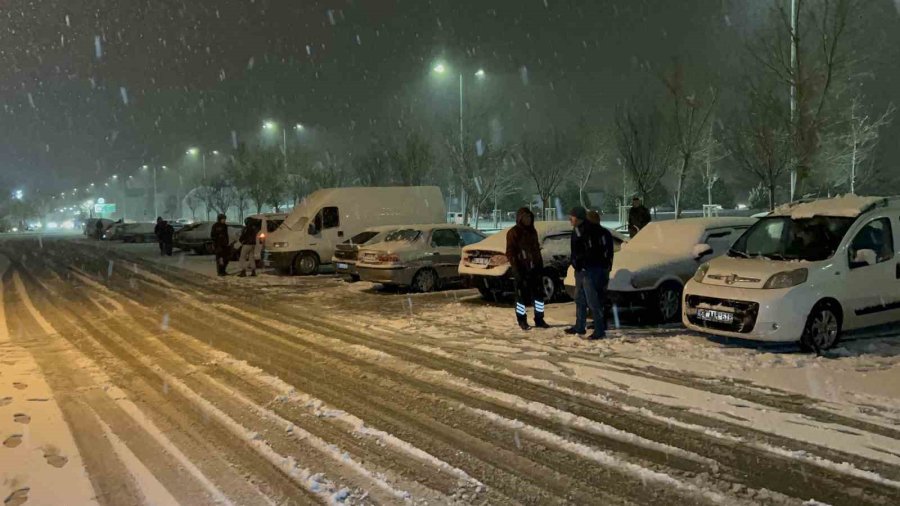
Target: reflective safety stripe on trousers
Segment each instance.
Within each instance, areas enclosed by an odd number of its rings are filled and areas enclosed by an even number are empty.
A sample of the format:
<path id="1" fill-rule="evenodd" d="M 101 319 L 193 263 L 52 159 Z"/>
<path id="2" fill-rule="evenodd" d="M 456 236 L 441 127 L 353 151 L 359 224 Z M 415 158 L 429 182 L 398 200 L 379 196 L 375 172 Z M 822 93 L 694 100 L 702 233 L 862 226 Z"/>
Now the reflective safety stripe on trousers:
<path id="1" fill-rule="evenodd" d="M 516 313 L 519 315 L 525 315 L 526 313 L 526 308 L 524 304 L 518 303 L 516 305 Z"/>
<path id="2" fill-rule="evenodd" d="M 539 301 L 534 301 L 534 304 L 535 312 L 539 313 L 543 313 L 544 311 L 544 303 Z"/>

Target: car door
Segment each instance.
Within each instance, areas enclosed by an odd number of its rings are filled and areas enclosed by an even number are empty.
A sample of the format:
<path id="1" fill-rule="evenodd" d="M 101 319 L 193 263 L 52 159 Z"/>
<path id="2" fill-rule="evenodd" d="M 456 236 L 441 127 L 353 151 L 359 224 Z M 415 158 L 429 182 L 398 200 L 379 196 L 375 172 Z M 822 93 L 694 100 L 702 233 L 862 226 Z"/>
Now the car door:
<path id="1" fill-rule="evenodd" d="M 432 260 L 432 264 L 442 280 L 446 280 L 455 279 L 458 275 L 458 267 L 461 254 L 462 240 L 456 230 L 449 228 L 432 230 L 430 243 Z"/>
<path id="2" fill-rule="evenodd" d="M 543 260 L 544 268 L 553 273 L 558 277 L 564 277 L 567 268 L 570 263 L 571 249 L 571 232 L 563 232 L 565 233 L 551 234 L 544 238 L 541 245 L 541 255 Z"/>
<path id="3" fill-rule="evenodd" d="M 847 281 L 844 286 L 847 309 L 851 312 L 847 327 L 856 328 L 882 324 L 897 320 L 900 313 L 900 268 L 896 251 L 895 230 L 896 226 L 891 217 L 882 215 L 868 218 L 854 235 L 849 245 L 845 259 L 848 267 Z"/>
<path id="4" fill-rule="evenodd" d="M 342 241 L 343 234 L 340 230 L 341 221 L 339 208 L 335 206 L 328 206 L 320 209 L 314 219 L 316 244 L 314 245 L 317 252 L 322 257 L 322 261 L 326 262 L 330 260 L 335 245 Z"/>

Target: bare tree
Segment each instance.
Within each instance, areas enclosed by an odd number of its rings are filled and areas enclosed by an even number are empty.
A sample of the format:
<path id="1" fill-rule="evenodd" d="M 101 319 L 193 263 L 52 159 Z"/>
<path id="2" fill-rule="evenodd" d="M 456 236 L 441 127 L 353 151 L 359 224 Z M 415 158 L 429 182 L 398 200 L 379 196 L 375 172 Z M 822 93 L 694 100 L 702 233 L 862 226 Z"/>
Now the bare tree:
<path id="1" fill-rule="evenodd" d="M 506 151 L 485 144 L 476 149 L 477 156 L 473 162 L 473 177 L 472 181 L 466 181 L 467 191 L 470 197 L 469 205 L 476 211 L 474 219 L 474 227 L 478 226 L 481 212 L 487 203 L 492 203 L 492 208 L 496 209 L 499 199 L 512 193 L 518 186 L 515 176 L 509 169 L 508 161 L 510 156 Z"/>
<path id="2" fill-rule="evenodd" d="M 685 181 L 691 169 L 691 165 L 699 151 L 703 149 L 709 122 L 717 100 L 717 93 L 715 89 L 709 89 L 709 96 L 705 101 L 694 94 L 686 90 L 682 66 L 678 63 L 674 70 L 663 79 L 671 100 L 671 116 L 670 121 L 674 145 L 678 158 L 678 167 L 675 197 L 675 218 L 679 218 L 681 214 L 681 199 Z"/>
<path id="3" fill-rule="evenodd" d="M 642 111 L 633 103 L 627 103 L 617 109 L 615 120 L 616 144 L 620 158 L 641 198 L 650 203 L 648 199 L 659 186 L 671 163 L 672 146 L 666 135 L 661 114 L 655 107 Z"/>
<path id="4" fill-rule="evenodd" d="M 389 157 L 389 150 L 379 143 L 371 146 L 365 154 L 354 163 L 354 169 L 356 180 L 363 186 L 381 186 L 393 182 Z"/>
<path id="5" fill-rule="evenodd" d="M 191 212 L 192 220 L 196 220 L 196 212 L 199 207 L 203 202 L 202 198 L 198 194 L 197 189 L 192 189 L 185 197 L 184 203 L 185 202 Z"/>
<path id="6" fill-rule="evenodd" d="M 822 136 L 834 120 L 829 114 L 843 87 L 849 80 L 856 58 L 850 47 L 849 41 L 862 25 L 859 21 L 863 19 L 862 13 L 870 2 L 863 0 L 796 0 L 792 2 L 773 1 L 772 16 L 775 28 L 762 34 L 751 53 L 756 62 L 777 82 L 790 89 L 791 100 L 789 130 L 798 185 L 802 185 L 810 176 L 817 155 L 822 146 Z M 791 13 L 788 5 L 793 5 L 795 10 Z"/>
<path id="7" fill-rule="evenodd" d="M 322 159 L 318 161 L 314 164 L 310 173 L 309 179 L 312 189 L 331 188 L 343 186 L 348 178 L 347 164 L 335 153 L 331 151 L 326 151 Z"/>
<path id="8" fill-rule="evenodd" d="M 576 160 L 571 174 L 578 188 L 580 204 L 584 207 L 589 207 L 585 197 L 586 189 L 595 175 L 603 170 L 611 157 L 611 152 L 614 148 L 614 140 L 610 132 L 606 130 L 598 131 L 590 131 L 589 126 L 581 126 L 580 130 L 588 131 L 581 150 L 581 156 Z"/>
<path id="9" fill-rule="evenodd" d="M 775 190 L 783 177 L 789 170 L 792 153 L 792 142 L 789 127 L 783 120 L 776 98 L 769 94 L 752 94 L 751 99 L 751 109 L 734 122 L 726 138 L 726 145 L 738 168 L 755 178 L 768 191 L 769 209 L 775 209 Z"/>
<path id="10" fill-rule="evenodd" d="M 531 180 L 542 204 L 542 210 L 550 208 L 551 200 L 569 173 L 580 154 L 572 142 L 567 142 L 564 136 L 558 131 L 554 131 L 545 137 L 539 140 L 526 136 L 518 147 L 517 152 L 513 159 L 523 174 Z"/>
<path id="11" fill-rule="evenodd" d="M 891 103 L 881 115 L 872 116 L 867 112 L 860 96 L 856 96 L 852 99 L 849 111 L 849 119 L 847 131 L 841 136 L 839 145 L 843 148 L 844 154 L 840 158 L 838 168 L 833 175 L 832 179 L 839 184 L 846 182 L 849 188 L 850 193 L 855 193 L 858 185 L 863 185 L 873 178 L 875 165 L 868 163 L 880 140 L 880 131 L 891 123 L 897 108 Z"/>
<path id="12" fill-rule="evenodd" d="M 396 182 L 404 186 L 418 186 L 428 179 L 433 167 L 434 157 L 430 146 L 420 134 L 413 132 L 408 135 L 401 146 L 397 146 L 388 151 L 388 158 L 391 165 Z"/>

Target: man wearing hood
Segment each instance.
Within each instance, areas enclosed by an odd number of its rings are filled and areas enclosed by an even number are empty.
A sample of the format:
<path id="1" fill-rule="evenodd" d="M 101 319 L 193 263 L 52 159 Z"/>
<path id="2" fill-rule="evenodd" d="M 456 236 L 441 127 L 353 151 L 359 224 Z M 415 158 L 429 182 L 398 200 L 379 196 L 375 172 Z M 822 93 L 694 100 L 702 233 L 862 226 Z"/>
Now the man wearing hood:
<path id="1" fill-rule="evenodd" d="M 230 248 L 231 244 L 228 234 L 228 227 L 226 223 L 227 218 L 225 214 L 218 214 L 217 221 L 212 227 L 210 233 L 216 260 L 217 272 L 219 276 L 225 276 L 227 273 L 227 266 L 230 259 Z"/>
<path id="2" fill-rule="evenodd" d="M 161 216 L 156 218 L 156 224 L 154 229 L 154 233 L 158 240 L 158 243 L 161 256 L 165 255 L 165 245 L 163 237 L 164 231 L 165 222 Z"/>
<path id="3" fill-rule="evenodd" d="M 518 210 L 516 217 L 516 225 L 507 232 L 506 256 L 511 268 L 515 285 L 516 297 L 516 315 L 519 326 L 524 330 L 529 330 L 526 308 L 529 303 L 533 301 L 535 316 L 535 326 L 539 328 L 550 328 L 544 320 L 544 303 L 542 277 L 543 263 L 539 238 L 534 225 L 534 215 L 529 209 L 524 207 Z"/>

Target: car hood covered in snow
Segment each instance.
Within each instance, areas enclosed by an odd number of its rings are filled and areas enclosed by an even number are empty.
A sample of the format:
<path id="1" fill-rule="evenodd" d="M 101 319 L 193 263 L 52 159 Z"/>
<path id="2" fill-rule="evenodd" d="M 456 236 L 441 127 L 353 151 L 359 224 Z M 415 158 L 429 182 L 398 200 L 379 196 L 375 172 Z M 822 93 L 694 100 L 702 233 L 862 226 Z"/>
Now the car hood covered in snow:
<path id="1" fill-rule="evenodd" d="M 655 288 L 662 280 L 677 278 L 683 282 L 693 275 L 699 263 L 689 256 L 675 255 L 658 251 L 631 251 L 627 246 L 614 257 L 613 267 L 610 276 L 609 289 L 613 291 L 629 291 Z"/>
<path id="2" fill-rule="evenodd" d="M 710 261 L 707 273 L 702 282 L 703 284 L 723 286 L 732 286 L 738 288 L 762 288 L 770 277 L 778 273 L 815 265 L 807 262 L 773 260 L 765 258 L 742 258 L 723 256 Z"/>

